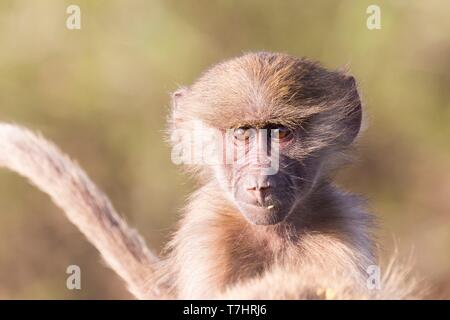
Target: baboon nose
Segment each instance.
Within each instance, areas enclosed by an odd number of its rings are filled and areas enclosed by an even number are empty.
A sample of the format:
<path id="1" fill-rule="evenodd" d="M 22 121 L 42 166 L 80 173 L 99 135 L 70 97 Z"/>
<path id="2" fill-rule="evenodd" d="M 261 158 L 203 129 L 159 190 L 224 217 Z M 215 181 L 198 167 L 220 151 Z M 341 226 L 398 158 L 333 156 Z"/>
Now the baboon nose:
<path id="1" fill-rule="evenodd" d="M 264 187 L 266 188 L 254 189 L 248 189 L 248 190 L 255 198 L 259 205 L 263 206 L 265 205 L 265 201 L 268 193 L 267 190 L 271 187 Z"/>
<path id="2" fill-rule="evenodd" d="M 260 205 L 264 205 L 268 192 L 271 186 L 270 187 L 270 182 L 267 177 L 268 176 L 253 176 L 249 177 L 248 182 L 246 186 L 247 191 L 255 197 L 257 201 Z"/>

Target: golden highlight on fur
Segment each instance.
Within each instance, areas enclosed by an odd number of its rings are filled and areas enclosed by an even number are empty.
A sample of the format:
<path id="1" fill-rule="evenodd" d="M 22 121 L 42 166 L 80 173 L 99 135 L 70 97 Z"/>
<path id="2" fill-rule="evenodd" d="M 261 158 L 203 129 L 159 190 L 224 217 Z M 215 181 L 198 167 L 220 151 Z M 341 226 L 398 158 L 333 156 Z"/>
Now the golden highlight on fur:
<path id="1" fill-rule="evenodd" d="M 169 127 L 170 131 L 188 127 L 190 121 L 197 120 L 221 130 L 245 126 L 259 128 L 269 124 L 285 126 L 303 138 L 286 149 L 287 158 L 296 160 L 302 174 L 312 177 L 301 200 L 292 193 L 285 195 L 295 197 L 290 214 L 279 223 L 260 225 L 251 223 L 240 211 L 236 201 L 227 190 L 228 184 L 218 179 L 207 166 L 195 168 L 202 185 L 191 197 L 183 211 L 179 226 L 161 257 L 155 256 L 145 245 L 140 236 L 121 219 L 106 196 L 95 186 L 78 166 L 49 142 L 25 129 L 11 124 L 0 124 L 0 165 L 18 173 L 49 195 L 96 248 L 111 267 L 127 284 L 132 294 L 141 299 L 401 299 L 421 297 L 408 269 L 395 262 L 382 271 L 381 290 L 367 288 L 367 266 L 378 264 L 373 237 L 375 218 L 365 211 L 363 201 L 358 197 L 339 190 L 330 180 L 330 175 L 359 131 L 361 119 L 361 104 L 354 79 L 350 75 L 325 69 L 315 62 L 286 55 L 262 52 L 247 54 L 214 66 L 200 77 L 191 87 L 182 88 L 173 95 L 173 106 Z M 282 166 L 280 174 L 295 180 L 297 173 Z"/>

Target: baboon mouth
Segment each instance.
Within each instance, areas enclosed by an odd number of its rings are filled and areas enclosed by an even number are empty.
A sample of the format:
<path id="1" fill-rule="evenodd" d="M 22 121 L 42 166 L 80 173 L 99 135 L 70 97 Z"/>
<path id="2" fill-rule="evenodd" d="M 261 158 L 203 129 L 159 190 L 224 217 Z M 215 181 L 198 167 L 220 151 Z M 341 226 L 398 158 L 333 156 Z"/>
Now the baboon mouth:
<path id="1" fill-rule="evenodd" d="M 265 206 L 257 205 L 241 202 L 238 205 L 240 213 L 252 224 L 257 225 L 274 225 L 284 220 L 285 217 L 279 209 L 281 209 L 274 204 L 270 204 Z"/>
<path id="2" fill-rule="evenodd" d="M 262 204 L 256 203 L 238 202 L 241 203 L 239 204 L 251 209 L 258 210 L 272 211 L 276 209 L 276 207 L 274 203 L 268 203 Z"/>

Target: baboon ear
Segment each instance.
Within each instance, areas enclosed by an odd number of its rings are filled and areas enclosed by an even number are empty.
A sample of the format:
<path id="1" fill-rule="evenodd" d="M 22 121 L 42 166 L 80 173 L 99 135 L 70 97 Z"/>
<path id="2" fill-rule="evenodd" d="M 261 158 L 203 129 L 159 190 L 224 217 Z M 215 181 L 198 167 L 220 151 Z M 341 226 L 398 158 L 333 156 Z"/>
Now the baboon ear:
<path id="1" fill-rule="evenodd" d="M 175 91 L 171 94 L 171 121 L 172 125 L 176 127 L 182 120 L 181 109 L 180 111 L 182 102 L 189 90 L 187 87 L 181 87 Z"/>
<path id="2" fill-rule="evenodd" d="M 357 136 L 360 130 L 362 121 L 362 107 L 360 98 L 357 87 L 356 81 L 354 77 L 349 75 L 350 76 L 346 76 L 345 83 L 346 95 L 345 102 L 346 100 L 346 105 L 344 109 L 344 123 L 346 135 L 344 143 L 347 145 L 353 142 Z"/>
<path id="3" fill-rule="evenodd" d="M 172 108 L 175 109 L 179 107 L 180 102 L 187 93 L 190 90 L 186 87 L 181 87 L 175 91 L 171 94 L 172 102 Z"/>

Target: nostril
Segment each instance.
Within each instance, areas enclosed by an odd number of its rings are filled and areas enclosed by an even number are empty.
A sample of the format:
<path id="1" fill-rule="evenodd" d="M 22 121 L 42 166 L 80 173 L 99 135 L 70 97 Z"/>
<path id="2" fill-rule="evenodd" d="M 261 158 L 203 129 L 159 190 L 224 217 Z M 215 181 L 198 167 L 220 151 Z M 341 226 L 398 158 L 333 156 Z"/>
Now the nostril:
<path id="1" fill-rule="evenodd" d="M 258 192 L 268 190 L 270 187 L 270 185 L 264 185 L 262 186 L 255 186 L 247 187 L 247 190 L 250 191 L 260 191 Z"/>
<path id="2" fill-rule="evenodd" d="M 246 189 L 250 191 L 261 191 L 269 189 L 271 187 L 270 182 L 265 176 L 252 176 L 248 178 L 246 185 Z"/>
<path id="3" fill-rule="evenodd" d="M 262 191 L 266 190 L 270 188 L 270 185 L 268 184 L 264 185 L 259 186 L 259 190 Z"/>
<path id="4" fill-rule="evenodd" d="M 264 206 L 266 201 L 266 198 L 268 194 L 268 191 L 270 187 L 269 185 L 266 185 L 262 186 L 256 186 L 248 187 L 247 190 L 249 193 L 253 195 L 259 205 Z"/>

